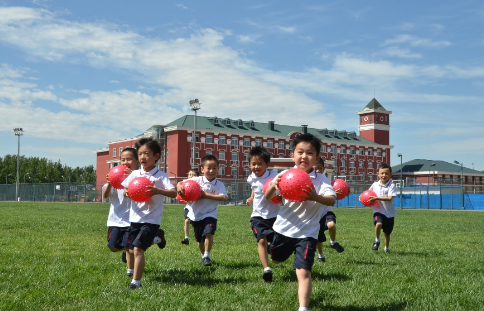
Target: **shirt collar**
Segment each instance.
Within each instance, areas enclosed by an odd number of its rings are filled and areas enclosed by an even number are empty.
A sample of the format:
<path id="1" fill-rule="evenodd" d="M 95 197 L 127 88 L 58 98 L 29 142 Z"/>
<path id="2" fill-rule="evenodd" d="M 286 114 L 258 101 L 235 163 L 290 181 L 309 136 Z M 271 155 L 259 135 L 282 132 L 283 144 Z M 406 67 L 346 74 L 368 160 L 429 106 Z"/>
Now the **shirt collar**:
<path id="1" fill-rule="evenodd" d="M 152 176 L 157 173 L 158 169 L 157 170 L 156 165 L 153 169 L 148 172 L 145 171 L 143 167 L 141 167 L 141 174 L 147 174 L 147 173 L 151 175 Z"/>
<path id="2" fill-rule="evenodd" d="M 253 171 L 251 174 L 251 178 L 255 179 L 258 178 L 265 178 L 269 176 L 270 174 L 269 170 L 266 170 L 262 176 L 257 176 Z"/>
<path id="3" fill-rule="evenodd" d="M 217 180 L 216 176 L 212 181 L 209 181 L 203 174 L 202 176 L 202 182 L 207 183 L 211 183 L 209 184 L 215 185 L 217 184 Z"/>
<path id="4" fill-rule="evenodd" d="M 387 183 L 386 182 L 383 186 L 380 181 L 378 183 L 380 187 L 389 187 L 391 180 L 388 180 Z"/>
<path id="5" fill-rule="evenodd" d="M 315 169 L 313 168 L 311 172 L 309 173 L 308 173 L 310 177 L 314 179 L 315 178 L 317 177 L 317 173 Z M 297 168 L 297 165 L 296 165 L 292 168 Z"/>

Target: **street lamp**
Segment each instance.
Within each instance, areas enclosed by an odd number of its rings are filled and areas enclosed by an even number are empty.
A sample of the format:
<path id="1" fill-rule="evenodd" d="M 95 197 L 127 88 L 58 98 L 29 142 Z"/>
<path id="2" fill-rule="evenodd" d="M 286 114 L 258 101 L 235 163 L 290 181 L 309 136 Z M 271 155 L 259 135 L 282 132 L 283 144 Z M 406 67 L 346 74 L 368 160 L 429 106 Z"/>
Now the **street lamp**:
<path id="1" fill-rule="evenodd" d="M 400 175 L 400 208 L 403 209 L 403 199 L 402 195 L 403 181 L 403 157 L 401 153 L 398 153 L 397 155 L 400 159 L 401 160 Z"/>
<path id="2" fill-rule="evenodd" d="M 24 176 L 24 184 L 27 182 L 25 180 L 27 175 L 30 175 L 30 173 L 26 173 Z"/>
<path id="3" fill-rule="evenodd" d="M 428 180 L 427 187 L 427 209 L 429 209 L 429 194 L 430 178 L 430 167 L 432 167 L 436 165 L 435 163 L 431 163 L 433 164 L 429 164 Z"/>
<path id="4" fill-rule="evenodd" d="M 16 186 L 16 199 L 18 202 L 19 194 L 19 162 L 20 144 L 20 136 L 22 136 L 24 131 L 22 128 L 15 128 L 14 130 L 15 136 L 18 136 L 18 146 L 17 163 L 17 167 Z M 25 184 L 25 181 L 24 182 Z"/>
<path id="5" fill-rule="evenodd" d="M 192 137 L 193 146 L 192 153 L 192 169 L 196 169 L 195 160 L 196 137 L 196 126 L 197 112 L 200 108 L 201 103 L 200 103 L 198 99 L 194 99 L 189 101 L 190 107 L 190 109 L 194 111 L 194 129 Z"/>
<path id="6" fill-rule="evenodd" d="M 34 180 L 33 195 L 33 200 L 35 203 L 35 190 L 36 178 L 39 174 L 40 176 L 40 173 L 35 173 L 34 176 Z"/>
<path id="7" fill-rule="evenodd" d="M 8 182 L 8 177 L 12 176 L 12 174 L 8 174 L 6 177 L 6 183 L 5 184 L 9 183 Z"/>
<path id="8" fill-rule="evenodd" d="M 461 199 L 462 203 L 462 207 L 465 208 L 464 205 L 464 195 L 463 178 L 463 163 L 460 163 L 458 161 L 454 161 L 454 163 L 459 165 L 460 164 L 461 168 L 461 185 L 462 197 Z"/>

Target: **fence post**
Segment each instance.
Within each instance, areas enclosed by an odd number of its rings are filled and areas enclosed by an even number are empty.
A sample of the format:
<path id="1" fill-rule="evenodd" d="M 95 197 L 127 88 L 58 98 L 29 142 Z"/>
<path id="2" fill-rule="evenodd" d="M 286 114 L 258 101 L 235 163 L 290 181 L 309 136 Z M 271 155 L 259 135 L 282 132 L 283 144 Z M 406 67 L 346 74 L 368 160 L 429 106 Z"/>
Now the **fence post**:
<path id="1" fill-rule="evenodd" d="M 442 183 L 441 185 L 442 181 L 442 177 L 439 177 L 439 206 L 441 210 L 442 208 Z"/>
<path id="2" fill-rule="evenodd" d="M 86 202 L 86 181 L 84 181 L 84 197 L 83 200 L 85 204 Z"/>
<path id="3" fill-rule="evenodd" d="M 453 176 L 451 179 L 451 211 L 453 208 Z"/>

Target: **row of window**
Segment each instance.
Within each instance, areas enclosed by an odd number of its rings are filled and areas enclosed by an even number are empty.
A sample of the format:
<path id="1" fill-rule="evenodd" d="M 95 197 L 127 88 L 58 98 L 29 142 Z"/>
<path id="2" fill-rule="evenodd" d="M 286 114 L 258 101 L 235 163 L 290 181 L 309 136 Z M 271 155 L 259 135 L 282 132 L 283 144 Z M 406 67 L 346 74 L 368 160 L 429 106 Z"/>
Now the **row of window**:
<path id="1" fill-rule="evenodd" d="M 272 140 L 268 140 L 267 143 L 267 148 L 273 148 L 284 149 L 285 147 L 285 142 L 283 141 L 275 142 Z M 233 146 L 238 146 L 239 144 L 239 138 L 237 137 L 230 137 L 232 138 L 227 138 L 230 140 L 230 144 Z M 225 136 L 219 136 L 218 139 L 218 144 L 220 145 L 224 145 L 228 143 Z M 245 147 L 251 147 L 251 142 L 250 138 L 244 138 L 243 140 L 243 144 L 241 144 Z M 205 138 L 206 138 L 205 143 L 210 144 L 214 143 L 214 139 L 212 135 L 206 135 Z M 262 146 L 262 139 L 255 139 L 255 146 Z M 200 142 L 199 134 L 196 134 L 196 142 Z"/>
<path id="2" fill-rule="evenodd" d="M 342 161 L 339 163 L 339 167 L 346 167 L 346 161 Z M 350 164 L 349 167 L 351 168 L 355 168 L 355 161 L 350 161 L 349 164 Z M 368 169 L 372 169 L 373 167 L 373 162 L 368 162 Z M 359 168 L 363 168 L 364 162 L 359 162 L 360 164 Z"/>
<path id="3" fill-rule="evenodd" d="M 217 153 L 212 151 L 213 150 L 206 150 L 206 155 L 215 155 L 220 160 L 229 160 L 227 159 L 226 158 L 226 154 L 224 151 L 220 152 L 219 152 L 218 156 Z M 231 152 L 231 158 L 230 160 L 234 161 L 238 161 L 238 152 Z M 248 158 L 248 153 L 243 153 L 243 161 L 249 161 Z M 196 159 L 200 158 L 199 150 L 197 148 L 195 151 L 195 157 Z M 284 158 L 284 155 L 280 155 L 277 157 L 281 158 Z M 274 158 L 274 155 L 271 155 L 272 158 Z"/>
<path id="4" fill-rule="evenodd" d="M 348 150 L 349 150 L 348 154 L 352 155 L 356 155 L 356 151 L 354 147 L 352 147 L 347 150 L 347 148 L 343 146 L 340 149 L 339 153 L 342 154 L 346 154 Z M 334 145 L 329 148 L 329 152 L 333 154 L 337 153 L 336 145 L 335 147 Z M 359 148 L 358 151 L 358 155 L 365 155 L 365 149 L 363 148 Z M 368 149 L 366 155 L 373 156 L 374 154 L 374 150 L 372 149 Z M 376 156 L 382 156 L 382 150 L 377 149 L 376 154 Z M 326 145 L 322 145 L 322 152 L 328 152 L 327 149 Z"/>

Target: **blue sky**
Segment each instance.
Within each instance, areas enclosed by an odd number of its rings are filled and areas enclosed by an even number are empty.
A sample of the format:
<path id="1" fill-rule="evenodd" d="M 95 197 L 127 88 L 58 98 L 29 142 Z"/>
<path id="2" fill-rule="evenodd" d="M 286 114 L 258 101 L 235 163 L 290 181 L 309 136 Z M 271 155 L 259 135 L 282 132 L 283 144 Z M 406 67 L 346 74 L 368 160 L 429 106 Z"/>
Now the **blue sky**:
<path id="1" fill-rule="evenodd" d="M 293 125 L 307 124 L 311 127 L 356 131 L 358 124 L 357 110 L 361 110 L 376 94 L 377 100 L 388 110 L 392 110 L 391 123 L 392 164 L 400 163 L 396 153 L 403 153 L 405 161 L 419 158 L 463 162 L 466 167 L 484 170 L 484 57 L 484 4 L 479 1 L 288 1 L 281 2 L 241 1 L 47 1 L 0 1 L 0 156 L 17 153 L 17 141 L 12 129 L 21 126 L 26 132 L 21 144 L 21 155 L 46 157 L 73 166 L 95 165 L 94 149 L 108 146 L 106 142 L 137 135 L 153 124 L 165 124 L 189 112 L 188 100 L 198 97 L 202 103 L 201 115 L 236 118 Z"/>

